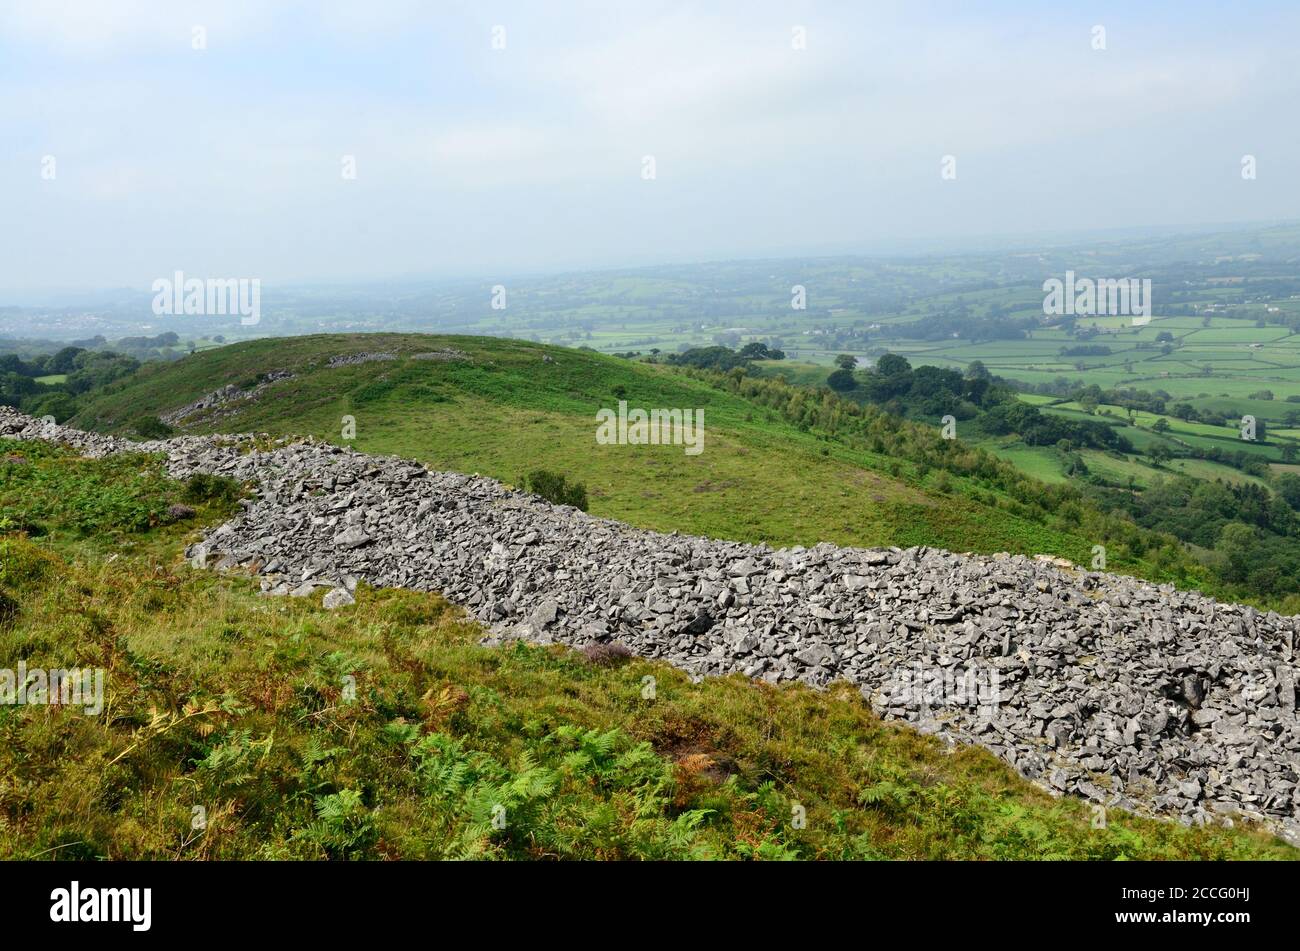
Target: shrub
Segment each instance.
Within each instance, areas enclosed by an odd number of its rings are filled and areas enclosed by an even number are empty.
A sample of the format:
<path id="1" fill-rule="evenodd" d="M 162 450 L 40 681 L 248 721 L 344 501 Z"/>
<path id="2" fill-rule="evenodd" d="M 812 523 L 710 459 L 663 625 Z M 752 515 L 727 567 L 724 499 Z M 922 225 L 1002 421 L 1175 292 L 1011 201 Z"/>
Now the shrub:
<path id="1" fill-rule="evenodd" d="M 19 602 L 0 589 L 0 630 L 12 623 L 19 613 Z"/>
<path id="2" fill-rule="evenodd" d="M 593 642 L 583 647 L 582 652 L 588 662 L 595 666 L 608 667 L 620 664 L 633 656 L 632 651 L 623 644 L 618 642 Z"/>
<path id="3" fill-rule="evenodd" d="M 39 521 L 29 517 L 26 513 L 18 513 L 6 512 L 0 514 L 0 534 L 20 533 L 35 538 L 47 534 L 47 528 Z"/>
<path id="4" fill-rule="evenodd" d="M 832 389 L 838 392 L 847 392 L 856 388 L 857 383 L 852 370 L 841 368 L 832 372 L 827 379 L 827 384 Z"/>
<path id="5" fill-rule="evenodd" d="M 69 393 L 60 391 L 33 396 L 23 400 L 22 405 L 23 411 L 34 417 L 42 417 L 46 415 L 54 416 L 56 421 L 65 422 L 77 412 L 77 399 Z"/>
<path id="6" fill-rule="evenodd" d="M 48 577 L 57 573 L 58 562 L 55 557 L 36 545 L 20 537 L 0 538 L 0 584 L 10 589 L 20 588 L 40 582 Z"/>
<path id="7" fill-rule="evenodd" d="M 555 504 L 572 506 L 586 512 L 588 505 L 588 498 L 585 486 L 577 482 L 570 482 L 563 476 L 543 469 L 539 469 L 518 478 L 520 487 L 529 492 Z"/>
<path id="8" fill-rule="evenodd" d="M 135 433 L 145 439 L 160 439 L 169 437 L 175 433 L 173 429 L 156 416 L 145 415 L 138 418 L 132 423 L 132 428 Z"/>
<path id="9" fill-rule="evenodd" d="M 202 473 L 195 473 L 188 478 L 184 484 L 183 497 L 186 502 L 200 504 L 206 502 L 218 502 L 228 504 L 234 502 L 240 495 L 240 485 L 230 478 Z"/>

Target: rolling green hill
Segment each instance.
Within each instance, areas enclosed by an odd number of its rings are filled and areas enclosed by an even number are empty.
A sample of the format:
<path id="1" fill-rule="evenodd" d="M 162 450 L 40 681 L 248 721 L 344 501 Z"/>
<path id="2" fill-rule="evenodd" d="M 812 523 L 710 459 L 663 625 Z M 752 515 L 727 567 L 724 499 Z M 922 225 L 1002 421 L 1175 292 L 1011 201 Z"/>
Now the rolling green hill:
<path id="1" fill-rule="evenodd" d="M 355 448 L 415 458 L 437 468 L 480 473 L 513 483 L 521 473 L 543 466 L 587 485 L 593 512 L 644 527 L 774 544 L 934 545 L 957 550 L 1045 552 L 1083 560 L 1097 541 L 988 504 L 997 492 L 972 492 L 957 479 L 945 494 L 932 486 L 937 477 L 909 463 L 801 429 L 764 406 L 673 370 L 584 351 L 495 338 L 380 334 L 299 337 L 247 342 L 152 366 L 90 398 L 72 425 L 127 434 L 141 413 L 161 415 L 231 383 L 250 388 L 264 374 L 289 371 L 296 376 L 269 384 L 255 399 L 184 421 L 181 432 L 246 431 L 311 434 L 340 444 L 344 416 L 356 417 Z M 597 409 L 616 407 L 620 398 L 643 408 L 703 408 L 706 430 L 703 453 L 688 456 L 681 446 L 599 446 L 595 440 Z M 373 352 L 397 353 L 398 358 L 330 368 L 330 357 Z M 411 355 L 442 350 L 464 354 L 457 359 L 417 359 Z"/>

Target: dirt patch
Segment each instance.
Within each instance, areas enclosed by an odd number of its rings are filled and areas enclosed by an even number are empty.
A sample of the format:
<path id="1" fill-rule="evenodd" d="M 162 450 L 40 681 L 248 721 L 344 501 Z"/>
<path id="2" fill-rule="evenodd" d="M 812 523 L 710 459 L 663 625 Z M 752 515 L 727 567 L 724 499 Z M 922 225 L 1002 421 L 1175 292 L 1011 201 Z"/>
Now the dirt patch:
<path id="1" fill-rule="evenodd" d="M 656 752 L 673 761 L 679 776 L 692 777 L 712 783 L 725 781 L 726 777 L 739 771 L 736 760 L 726 749 L 726 744 L 713 725 L 697 719 L 668 720 L 649 739 Z"/>

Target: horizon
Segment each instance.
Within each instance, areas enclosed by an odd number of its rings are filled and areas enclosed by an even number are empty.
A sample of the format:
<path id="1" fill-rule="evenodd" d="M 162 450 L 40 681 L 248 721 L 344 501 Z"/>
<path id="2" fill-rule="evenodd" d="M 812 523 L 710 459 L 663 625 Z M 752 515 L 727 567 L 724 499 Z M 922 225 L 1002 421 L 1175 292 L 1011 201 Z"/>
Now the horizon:
<path id="1" fill-rule="evenodd" d="M 396 274 L 362 278 L 291 279 L 264 283 L 266 287 L 285 290 L 334 288 L 339 289 L 385 288 L 425 284 L 444 287 L 501 279 L 509 281 L 555 279 L 567 276 L 611 274 L 704 266 L 790 261 L 819 262 L 837 260 L 938 260 L 951 257 L 1024 253 L 1034 250 L 1067 250 L 1143 238 L 1190 238 L 1300 226 L 1300 218 L 1194 224 L 1183 227 L 1140 226 L 1092 229 L 1086 231 L 989 234 L 956 241 L 950 248 L 941 246 L 950 239 L 935 235 L 916 238 L 911 248 L 896 250 L 849 250 L 800 253 L 793 251 L 746 256 L 616 263 L 601 266 L 540 268 L 499 275 L 483 273 L 433 274 Z M 0 307 L 58 306 L 58 296 L 73 298 L 124 293 L 153 294 L 149 286 L 109 285 L 74 287 L 0 287 Z M 37 304 L 38 298 L 50 298 Z"/>

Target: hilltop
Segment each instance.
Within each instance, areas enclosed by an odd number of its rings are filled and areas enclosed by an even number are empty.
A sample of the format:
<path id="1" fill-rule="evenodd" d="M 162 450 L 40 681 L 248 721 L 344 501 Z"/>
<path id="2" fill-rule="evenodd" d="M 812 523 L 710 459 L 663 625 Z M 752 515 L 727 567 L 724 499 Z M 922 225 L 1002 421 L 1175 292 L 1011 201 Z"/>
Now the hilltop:
<path id="1" fill-rule="evenodd" d="M 302 337 L 241 343 L 171 363 L 146 366 L 138 375 L 91 402 L 70 423 L 106 432 L 128 433 L 140 412 L 166 415 L 230 384 L 248 391 L 271 374 L 293 374 L 266 387 L 257 397 L 186 417 L 175 428 L 186 433 L 253 431 L 309 434 L 340 444 L 344 415 L 356 418 L 356 438 L 347 442 L 361 451 L 402 454 L 443 470 L 481 473 L 509 482 L 538 465 L 582 480 L 589 489 L 592 511 L 648 527 L 778 543 L 826 540 L 879 544 L 913 523 L 956 521 L 956 528 L 994 547 L 1004 544 L 1005 532 L 978 528 L 973 513 L 938 513 L 932 496 L 871 469 L 850 454 L 757 411 L 754 406 L 667 370 L 594 353 L 511 340 L 450 336 L 368 334 Z M 622 399 L 637 407 L 704 408 L 707 450 L 696 458 L 673 446 L 597 449 L 595 412 Z M 413 359 L 416 353 L 460 354 L 452 359 Z M 329 365 L 356 355 L 372 355 L 370 361 Z"/>
<path id="2" fill-rule="evenodd" d="M 1096 544 L 1107 544 L 1112 567 L 1191 586 L 1200 580 L 1195 567 L 1176 561 L 1172 541 L 1115 520 L 1102 522 L 1026 480 L 1015 481 L 939 437 L 935 428 L 872 415 L 861 436 L 835 435 L 835 426 L 857 409 L 805 388 L 752 395 L 682 371 L 585 351 L 504 339 L 430 335 L 368 334 L 284 338 L 236 344 L 164 364 L 155 364 L 88 396 L 71 424 L 108 433 L 131 434 L 143 413 L 172 420 L 176 433 L 257 431 L 275 434 L 307 434 L 366 452 L 403 455 L 440 470 L 479 473 L 513 484 L 530 469 L 545 468 L 586 484 L 591 512 L 645 528 L 774 545 L 931 545 L 955 551 L 1045 553 L 1088 564 Z M 704 409 L 707 450 L 693 457 L 678 446 L 598 446 L 595 413 L 622 400 L 633 406 Z M 951 475 L 936 464 L 957 458 L 971 475 Z M 346 416 L 355 418 L 355 439 L 342 438 Z"/>

